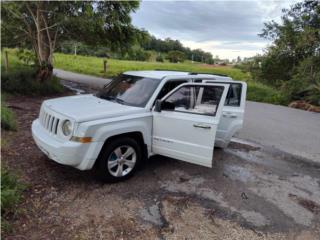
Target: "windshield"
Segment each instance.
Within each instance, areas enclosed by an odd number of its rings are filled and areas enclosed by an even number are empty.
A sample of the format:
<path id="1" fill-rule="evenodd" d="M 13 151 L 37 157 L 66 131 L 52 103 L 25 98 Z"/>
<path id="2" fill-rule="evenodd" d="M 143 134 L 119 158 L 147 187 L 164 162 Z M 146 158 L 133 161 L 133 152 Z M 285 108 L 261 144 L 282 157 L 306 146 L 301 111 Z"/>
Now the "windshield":
<path id="1" fill-rule="evenodd" d="M 144 107 L 154 92 L 161 80 L 156 79 L 127 75 L 120 75 L 108 85 L 100 91 L 98 92 L 97 97 L 111 101 L 117 102 L 121 104 L 139 107 Z"/>

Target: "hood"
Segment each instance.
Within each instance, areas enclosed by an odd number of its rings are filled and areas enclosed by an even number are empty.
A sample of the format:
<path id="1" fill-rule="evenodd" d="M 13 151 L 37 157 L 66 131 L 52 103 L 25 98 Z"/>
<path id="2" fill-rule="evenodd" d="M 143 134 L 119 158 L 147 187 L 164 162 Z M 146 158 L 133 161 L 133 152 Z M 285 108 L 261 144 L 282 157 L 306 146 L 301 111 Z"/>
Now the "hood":
<path id="1" fill-rule="evenodd" d="M 124 105 L 99 98 L 91 94 L 86 95 L 81 95 L 65 97 L 48 100 L 44 102 L 45 107 L 50 109 L 56 112 L 64 115 L 73 119 L 77 122 L 82 122 L 101 119 L 106 118 L 116 117 L 131 114 L 140 113 L 146 110 L 143 108 L 136 107 Z"/>

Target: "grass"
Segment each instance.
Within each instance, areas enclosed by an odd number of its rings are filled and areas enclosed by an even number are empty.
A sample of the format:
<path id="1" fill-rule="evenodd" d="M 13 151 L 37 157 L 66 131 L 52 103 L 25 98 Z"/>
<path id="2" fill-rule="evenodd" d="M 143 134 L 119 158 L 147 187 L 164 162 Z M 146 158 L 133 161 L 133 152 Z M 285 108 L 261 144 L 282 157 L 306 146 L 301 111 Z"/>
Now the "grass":
<path id="1" fill-rule="evenodd" d="M 246 83 L 248 83 L 247 96 L 247 100 L 249 100 L 259 102 L 282 105 L 286 105 L 288 104 L 288 100 L 286 96 L 281 92 L 271 87 L 258 82 L 250 81 Z"/>
<path id="2" fill-rule="evenodd" d="M 22 195 L 23 190 L 27 187 L 19 181 L 16 175 L 12 174 L 9 170 L 5 168 L 1 168 L 1 213 L 2 217 L 1 222 L 1 232 L 6 232 L 11 230 L 10 224 L 5 220 L 6 216 L 16 214 L 17 210 L 16 208 L 17 204 L 21 201 Z"/>
<path id="3" fill-rule="evenodd" d="M 1 76 L 2 90 L 8 93 L 15 94 L 29 95 L 34 96 L 45 95 L 63 92 L 64 89 L 62 85 L 60 84 L 59 79 L 54 76 L 50 79 L 42 83 L 36 80 L 36 70 L 30 67 L 31 68 L 23 68 L 21 69 L 17 68 L 12 70 L 8 73 L 3 73 Z"/>
<path id="4" fill-rule="evenodd" d="M 225 74 L 230 76 L 235 79 L 244 80 L 249 76 L 238 69 L 227 66 L 213 66 L 197 63 L 192 64 L 189 60 L 183 63 L 155 62 L 129 61 L 125 60 L 107 59 L 108 63 L 108 68 L 106 77 L 110 77 L 115 76 L 125 71 L 134 70 L 151 70 L 160 69 L 175 70 L 184 71 L 199 72 L 221 74 Z M 103 69 L 103 58 L 92 57 L 86 56 L 79 56 L 56 53 L 54 56 L 54 63 L 55 67 L 67 70 L 91 75 L 100 76 L 104 76 Z"/>
<path id="5" fill-rule="evenodd" d="M 9 109 L 2 103 L 1 106 L 1 128 L 8 130 L 16 130 L 16 122 L 15 117 L 13 112 Z"/>
<path id="6" fill-rule="evenodd" d="M 3 93 L 1 96 L 1 127 L 2 129 L 15 131 L 17 126 L 14 113 L 6 106 L 5 101 L 5 96 Z"/>
<path id="7" fill-rule="evenodd" d="M 52 78 L 48 80 L 43 83 L 36 81 L 36 69 L 32 65 L 28 65 L 19 60 L 16 49 L 7 49 L 4 51 L 8 51 L 9 65 L 8 72 L 2 64 L 1 67 L 1 90 L 7 93 L 13 94 L 30 95 L 36 96 L 37 95 L 45 95 L 63 92 L 64 89 L 57 78 L 53 76 Z"/>

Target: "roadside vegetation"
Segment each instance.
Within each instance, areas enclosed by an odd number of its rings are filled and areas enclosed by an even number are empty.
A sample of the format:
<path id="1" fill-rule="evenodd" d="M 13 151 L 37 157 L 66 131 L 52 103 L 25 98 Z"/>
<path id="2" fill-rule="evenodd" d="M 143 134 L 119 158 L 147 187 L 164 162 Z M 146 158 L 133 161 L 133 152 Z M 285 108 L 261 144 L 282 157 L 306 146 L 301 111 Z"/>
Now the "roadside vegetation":
<path id="1" fill-rule="evenodd" d="M 8 232 L 12 230 L 9 223 L 6 219 L 13 217 L 19 211 L 16 207 L 20 202 L 22 198 L 22 193 L 25 188 L 24 184 L 18 180 L 17 176 L 11 172 L 8 168 L 4 167 L 3 159 L 2 158 L 1 175 L 1 233 Z M 11 109 L 6 106 L 5 101 L 5 97 L 2 93 L 1 100 L 1 129 L 8 131 L 14 131 L 17 129 L 17 125 L 15 115 Z M 7 147 L 7 139 L 3 138 L 2 134 L 1 141 L 1 152 Z"/>
<path id="2" fill-rule="evenodd" d="M 67 70 L 91 75 L 111 77 L 119 74 L 122 72 L 132 70 L 153 70 L 157 69 L 170 70 L 187 71 L 196 72 L 211 73 L 229 75 L 235 79 L 244 80 L 250 76 L 248 74 L 244 73 L 238 69 L 233 68 L 229 66 L 215 66 L 206 64 L 198 63 L 193 63 L 190 61 L 186 61 L 182 63 L 159 62 L 151 61 L 135 61 L 112 59 L 107 59 L 107 75 L 104 75 L 103 68 L 103 58 L 65 54 L 59 53 L 54 54 L 54 61 L 55 67 Z"/>
<path id="3" fill-rule="evenodd" d="M 16 130 L 17 125 L 16 122 L 14 113 L 7 107 L 4 99 L 4 95 L 2 95 L 1 98 L 1 128 L 7 130 L 12 130 L 12 131 Z"/>
<path id="4" fill-rule="evenodd" d="M 282 95 L 288 102 L 297 101 L 320 106 L 320 1 L 305 1 L 294 4 L 290 9 L 283 10 L 282 22 L 278 23 L 273 21 L 266 23 L 264 28 L 260 36 L 266 39 L 273 41 L 272 45 L 266 49 L 266 54 L 257 56 L 242 64 L 237 66 L 245 72 L 249 72 L 254 80 L 279 90 Z"/>
<path id="5" fill-rule="evenodd" d="M 31 51 L 24 50 L 10 49 L 4 49 L 1 53 L 3 59 L 4 57 L 4 52 L 8 52 L 8 70 L 4 65 L 2 60 L 1 71 L 1 91 L 7 93 L 13 94 L 30 95 L 45 95 L 63 92 L 63 86 L 59 82 L 59 81 L 56 77 L 52 76 L 44 82 L 36 80 L 38 72 L 37 68 L 35 65 L 35 58 Z"/>
<path id="6" fill-rule="evenodd" d="M 3 167 L 1 169 L 1 226 L 1 233 L 8 232 L 12 231 L 10 224 L 7 220 L 7 218 L 14 217 L 18 212 L 17 206 L 20 202 L 22 198 L 22 194 L 23 192 L 26 188 L 25 184 L 18 180 L 17 176 L 7 169 Z"/>

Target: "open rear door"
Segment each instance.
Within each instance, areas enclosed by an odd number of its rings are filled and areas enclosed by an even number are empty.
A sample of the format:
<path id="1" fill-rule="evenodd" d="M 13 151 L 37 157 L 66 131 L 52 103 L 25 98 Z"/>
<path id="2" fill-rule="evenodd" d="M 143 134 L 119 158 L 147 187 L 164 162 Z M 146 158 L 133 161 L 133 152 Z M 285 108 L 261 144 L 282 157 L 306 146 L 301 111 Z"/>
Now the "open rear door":
<path id="1" fill-rule="evenodd" d="M 166 95 L 161 101 L 160 107 L 154 109 L 153 114 L 153 128 L 152 149 L 153 153 L 162 155 L 208 167 L 212 166 L 214 143 L 217 129 L 229 86 L 228 84 L 206 83 L 187 83 L 179 86 Z"/>
<path id="2" fill-rule="evenodd" d="M 220 147 L 226 147 L 235 133 L 241 129 L 243 124 L 245 107 L 246 100 L 247 84 L 241 81 L 236 81 L 220 82 L 216 80 L 204 80 L 203 83 L 221 83 L 230 85 L 226 98 L 225 103 L 223 107 L 222 114 L 216 135 L 215 144 Z"/>

